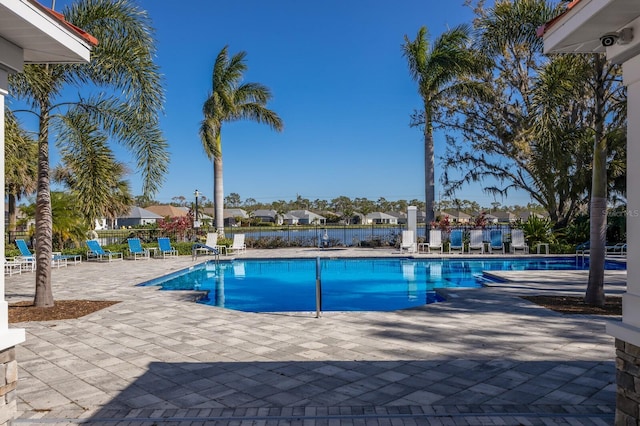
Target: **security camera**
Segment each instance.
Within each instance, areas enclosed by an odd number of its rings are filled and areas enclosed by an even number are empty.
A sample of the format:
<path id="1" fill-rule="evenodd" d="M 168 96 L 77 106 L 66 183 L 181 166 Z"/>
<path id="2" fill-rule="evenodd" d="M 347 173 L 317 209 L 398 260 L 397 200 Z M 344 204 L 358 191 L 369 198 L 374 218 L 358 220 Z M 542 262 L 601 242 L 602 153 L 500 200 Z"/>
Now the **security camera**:
<path id="1" fill-rule="evenodd" d="M 609 47 L 613 45 L 617 42 L 619 38 L 619 34 L 616 32 L 612 32 L 602 35 L 600 38 L 601 43 L 603 47 Z"/>

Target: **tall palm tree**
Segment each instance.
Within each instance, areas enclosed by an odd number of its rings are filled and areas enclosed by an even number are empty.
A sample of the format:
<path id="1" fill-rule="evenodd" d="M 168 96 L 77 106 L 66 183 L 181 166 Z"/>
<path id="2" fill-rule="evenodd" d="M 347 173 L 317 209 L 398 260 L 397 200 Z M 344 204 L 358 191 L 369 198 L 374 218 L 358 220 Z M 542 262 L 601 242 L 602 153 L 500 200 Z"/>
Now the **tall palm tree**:
<path id="1" fill-rule="evenodd" d="M 25 100 L 39 120 L 38 137 L 38 164 L 36 206 L 36 287 L 34 305 L 49 308 L 54 302 L 51 288 L 52 212 L 50 189 L 49 138 L 51 126 L 64 126 L 68 123 L 59 118 L 71 111 L 78 111 L 114 140 L 122 144 L 132 152 L 143 179 L 143 193 L 152 194 L 157 190 L 167 169 L 168 157 L 166 143 L 162 137 L 157 116 L 163 105 L 164 97 L 158 68 L 153 62 L 155 43 L 148 16 L 130 0 L 79 0 L 62 11 L 66 20 L 94 35 L 99 41 L 99 45 L 93 49 L 91 63 L 79 65 L 26 65 L 23 73 L 10 75 L 10 93 L 17 98 Z M 80 92 L 79 99 L 70 98 L 69 93 Z M 93 88 L 98 95 L 91 95 Z M 76 89 L 65 91 L 69 86 Z"/>
<path id="2" fill-rule="evenodd" d="M 221 130 L 224 122 L 244 120 L 251 120 L 268 125 L 276 131 L 281 131 L 283 127 L 283 122 L 275 112 L 265 107 L 272 96 L 268 88 L 258 83 L 242 83 L 243 74 L 248 69 L 245 62 L 246 52 L 241 52 L 229 57 L 227 45 L 218 54 L 213 68 L 212 79 L 212 90 L 203 106 L 203 112 L 204 118 L 201 124 L 200 133 L 205 152 L 213 162 L 214 172 L 214 187 L 215 227 L 220 236 L 224 236 L 223 197 L 223 170 Z"/>
<path id="3" fill-rule="evenodd" d="M 484 68 L 483 63 L 467 46 L 470 40 L 470 28 L 466 25 L 461 25 L 444 33 L 430 45 L 426 27 L 421 27 L 413 41 L 405 34 L 403 48 L 403 55 L 407 60 L 410 73 L 412 78 L 418 85 L 418 92 L 422 99 L 423 109 L 417 123 L 423 126 L 425 164 L 425 201 L 426 227 L 427 231 L 435 218 L 434 208 L 435 196 L 433 122 L 435 116 L 444 103 L 457 93 L 469 93 L 482 89 L 479 85 L 463 77 L 480 72 Z"/>

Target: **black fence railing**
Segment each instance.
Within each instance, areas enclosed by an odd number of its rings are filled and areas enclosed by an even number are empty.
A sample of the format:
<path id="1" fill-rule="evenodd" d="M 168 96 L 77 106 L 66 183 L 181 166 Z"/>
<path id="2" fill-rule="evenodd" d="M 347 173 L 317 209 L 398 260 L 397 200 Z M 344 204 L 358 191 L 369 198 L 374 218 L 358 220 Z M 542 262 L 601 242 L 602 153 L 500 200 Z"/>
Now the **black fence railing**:
<path id="1" fill-rule="evenodd" d="M 399 242 L 403 230 L 407 229 L 405 224 L 386 225 L 381 223 L 370 225 L 289 225 L 277 226 L 225 227 L 225 234 L 226 238 L 232 238 L 234 234 L 240 233 L 245 234 L 245 239 L 248 247 L 268 248 L 273 247 L 316 247 L 324 245 L 339 246 L 364 246 L 373 247 L 392 246 Z M 119 244 L 127 244 L 127 238 L 136 237 L 147 243 L 155 242 L 159 236 L 168 237 L 173 241 L 182 242 L 196 241 L 197 238 L 204 238 L 207 232 L 216 232 L 213 228 L 192 229 L 182 232 L 173 232 L 157 229 L 126 229 L 105 230 L 96 231 L 98 239 L 102 245 Z M 16 239 L 24 239 L 33 247 L 32 235 L 26 231 L 11 231 L 6 234 L 5 244 L 13 244 Z M 511 230 L 511 225 L 496 224 L 483 227 L 486 241 L 490 241 L 489 232 L 493 229 L 501 229 L 507 243 Z M 449 235 L 449 231 L 453 229 L 462 229 L 466 231 L 474 229 L 473 225 L 462 225 L 454 226 L 443 232 L 442 239 L 447 242 Z M 425 241 L 425 224 L 418 224 L 417 231 L 417 239 L 419 243 Z"/>

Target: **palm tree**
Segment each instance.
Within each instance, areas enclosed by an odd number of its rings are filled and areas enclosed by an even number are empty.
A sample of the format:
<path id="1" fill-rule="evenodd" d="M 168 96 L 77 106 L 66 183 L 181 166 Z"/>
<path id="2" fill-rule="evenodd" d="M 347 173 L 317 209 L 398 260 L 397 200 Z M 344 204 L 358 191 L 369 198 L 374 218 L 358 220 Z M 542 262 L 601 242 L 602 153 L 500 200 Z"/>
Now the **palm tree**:
<path id="1" fill-rule="evenodd" d="M 39 120 L 38 139 L 38 161 L 36 207 L 36 287 L 34 305 L 49 308 L 54 302 L 51 288 L 52 212 L 50 188 L 49 143 L 50 130 L 60 131 L 74 121 L 68 119 L 79 113 L 89 122 L 96 125 L 96 131 L 122 144 L 132 152 L 143 179 L 143 194 L 152 194 L 157 190 L 167 169 L 168 159 L 167 148 L 158 125 L 158 115 L 164 100 L 158 69 L 151 59 L 155 56 L 154 41 L 149 19 L 131 0 L 79 0 L 62 11 L 66 20 L 89 32 L 99 40 L 99 45 L 93 49 L 91 63 L 79 65 L 26 65 L 23 73 L 11 75 L 9 83 L 11 95 L 27 102 Z M 81 93 L 79 99 L 69 99 L 68 94 L 76 91 Z M 97 95 L 91 95 L 91 89 L 96 89 Z M 73 86 L 75 91 L 63 90 Z"/>
<path id="2" fill-rule="evenodd" d="M 120 215 L 127 212 L 134 200 L 131 194 L 129 183 L 124 178 L 128 171 L 124 163 L 118 162 L 108 146 L 106 136 L 100 132 L 95 124 L 87 120 L 83 114 L 75 114 L 71 113 L 62 118 L 67 122 L 59 137 L 62 164 L 53 170 L 52 176 L 55 181 L 65 184 L 77 197 L 77 207 L 88 225 L 92 226 L 97 220 L 103 217 L 113 220 Z"/>
<path id="3" fill-rule="evenodd" d="M 276 131 L 281 131 L 283 127 L 283 122 L 275 112 L 265 106 L 272 96 L 268 88 L 258 83 L 242 83 L 242 77 L 247 68 L 245 61 L 246 53 L 241 51 L 229 58 L 227 45 L 217 55 L 212 74 L 212 90 L 203 106 L 203 112 L 204 118 L 201 125 L 200 133 L 205 153 L 213 161 L 214 173 L 214 187 L 215 227 L 220 236 L 224 237 L 223 196 L 223 169 L 221 132 L 223 123 L 242 120 L 251 120 L 268 125 Z"/>
<path id="4" fill-rule="evenodd" d="M 433 126 L 434 117 L 450 96 L 460 93 L 469 93 L 479 89 L 478 85 L 463 78 L 468 75 L 480 72 L 483 68 L 483 62 L 467 48 L 467 44 L 470 40 L 470 28 L 464 24 L 445 32 L 430 45 L 427 39 L 427 28 L 421 26 L 414 41 L 405 35 L 403 49 L 403 56 L 407 59 L 410 73 L 412 78 L 418 85 L 418 92 L 423 102 L 423 110 L 417 120 L 417 124 L 423 124 L 425 165 L 425 200 L 426 226 L 427 230 L 435 219 L 434 214 L 435 190 Z"/>

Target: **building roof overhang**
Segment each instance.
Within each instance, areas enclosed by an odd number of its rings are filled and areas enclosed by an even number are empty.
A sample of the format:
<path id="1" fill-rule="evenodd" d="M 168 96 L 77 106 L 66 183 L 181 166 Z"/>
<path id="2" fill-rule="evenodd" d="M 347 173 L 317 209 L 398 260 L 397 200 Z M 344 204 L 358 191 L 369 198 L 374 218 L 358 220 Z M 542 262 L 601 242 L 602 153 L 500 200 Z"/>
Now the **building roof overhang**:
<path id="1" fill-rule="evenodd" d="M 538 35 L 544 37 L 544 53 L 606 53 L 608 59 L 615 63 L 620 63 L 640 53 L 640 1 L 636 0 L 572 0 L 564 12 L 538 29 Z M 625 28 L 631 28 L 633 35 L 632 39 L 623 43 L 618 42 L 605 48 L 601 41 L 601 37 L 607 33 L 618 32 Z"/>
<path id="2" fill-rule="evenodd" d="M 23 64 L 48 63 L 89 63 L 91 47 L 97 45 L 97 40 L 89 34 L 65 20 L 62 15 L 42 5 L 37 0 L 0 0 L 0 50 L 1 54 L 0 65 L 12 72 L 18 72 L 22 70 Z"/>

